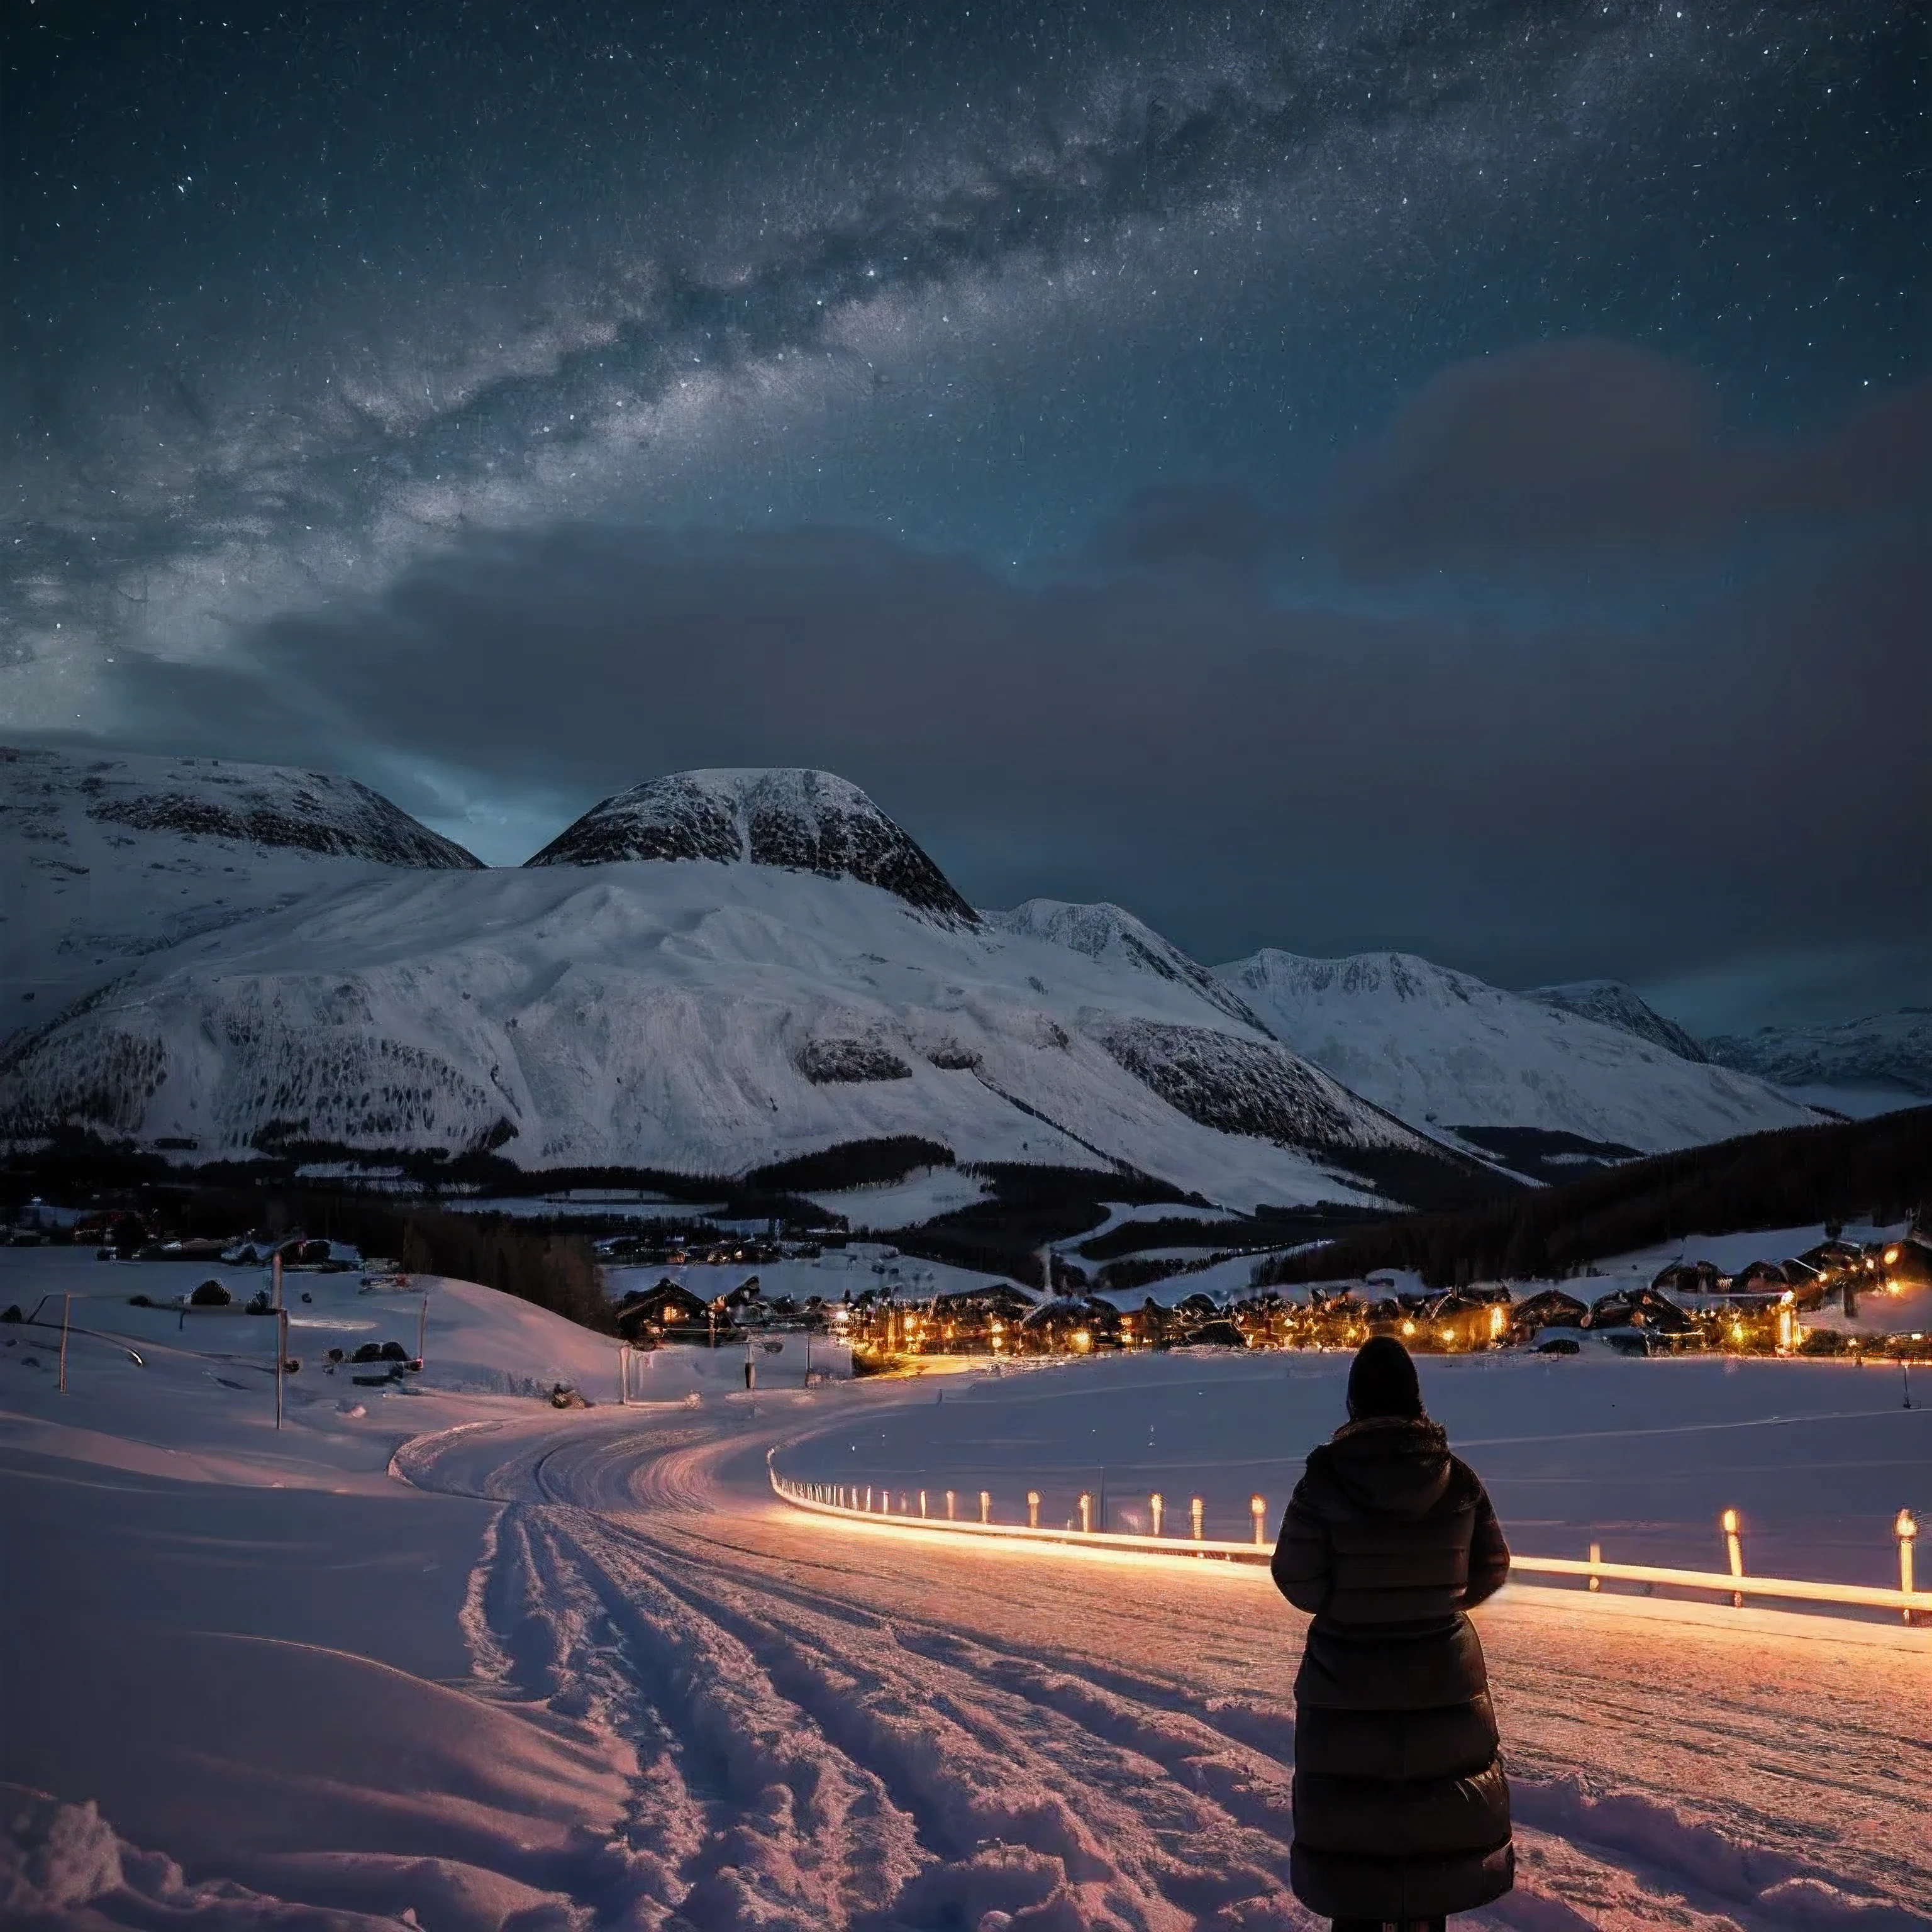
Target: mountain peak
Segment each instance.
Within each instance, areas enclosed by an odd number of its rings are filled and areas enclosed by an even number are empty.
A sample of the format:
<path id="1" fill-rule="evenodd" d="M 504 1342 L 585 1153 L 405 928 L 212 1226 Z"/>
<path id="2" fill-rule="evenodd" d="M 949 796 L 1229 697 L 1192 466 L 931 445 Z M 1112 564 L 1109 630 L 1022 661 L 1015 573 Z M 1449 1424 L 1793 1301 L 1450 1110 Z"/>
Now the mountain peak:
<path id="1" fill-rule="evenodd" d="M 1139 919 L 1112 902 L 1081 904 L 1035 897 L 1009 911 L 982 913 L 983 921 L 994 930 L 1048 940 L 1096 959 L 1117 961 L 1158 977 L 1190 986 L 1223 1014 L 1265 1036 L 1270 1030 L 1230 987 Z"/>
<path id="2" fill-rule="evenodd" d="M 1574 982 L 1530 989 L 1524 996 L 1538 1002 L 1620 1030 L 1647 1040 L 1694 1064 L 1710 1064 L 1712 1057 L 1692 1035 L 1650 1007 L 1630 987 L 1613 980 L 1600 979 Z"/>
<path id="3" fill-rule="evenodd" d="M 921 912 L 953 922 L 975 925 L 978 917 L 929 856 L 858 786 L 831 772 L 804 768 L 715 768 L 674 773 L 646 782 L 600 802 L 526 862 L 529 866 L 592 865 L 625 861 L 696 860 L 766 866 L 859 880 L 887 890 Z"/>

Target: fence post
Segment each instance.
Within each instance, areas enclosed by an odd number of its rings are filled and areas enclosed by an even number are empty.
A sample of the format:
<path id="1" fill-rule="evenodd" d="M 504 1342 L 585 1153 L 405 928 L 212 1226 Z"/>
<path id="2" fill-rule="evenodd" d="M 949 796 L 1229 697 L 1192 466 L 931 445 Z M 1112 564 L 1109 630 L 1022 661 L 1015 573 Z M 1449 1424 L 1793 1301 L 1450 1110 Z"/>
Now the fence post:
<path id="1" fill-rule="evenodd" d="M 922 1488 L 919 1492 L 919 1514 L 921 1519 L 925 1519 L 928 1514 L 928 1492 Z"/>
<path id="2" fill-rule="evenodd" d="M 1078 1508 L 1082 1532 L 1090 1534 L 1092 1528 L 1092 1511 L 1093 1498 L 1090 1492 L 1082 1492 L 1078 1497 Z"/>
<path id="3" fill-rule="evenodd" d="M 1028 1512 L 1028 1527 L 1036 1529 L 1039 1526 L 1040 1496 L 1038 1491 L 1029 1490 L 1027 1494 Z"/>
<path id="4" fill-rule="evenodd" d="M 1164 1508 L 1164 1498 L 1160 1492 L 1154 1492 L 1149 1496 L 1152 1534 L 1157 1538 L 1162 1535 Z"/>
<path id="5" fill-rule="evenodd" d="M 950 1489 L 944 1492 L 946 1520 L 950 1521 L 956 1520 L 956 1492 Z"/>
<path id="6" fill-rule="evenodd" d="M 1739 1520 L 1736 1510 L 1727 1508 L 1720 1516 L 1720 1525 L 1725 1539 L 1729 1571 L 1733 1577 L 1742 1577 L 1744 1572 Z M 1742 1591 L 1733 1591 L 1732 1596 L 1732 1607 L 1743 1607 L 1744 1598 Z"/>
<path id="7" fill-rule="evenodd" d="M 1914 1592 L 1914 1543 L 1918 1530 L 1916 1521 L 1907 1508 L 1900 1510 L 1893 1528 L 1898 1543 L 1900 1588 L 1909 1596 Z M 1908 1625 L 1913 1622 L 1913 1607 L 1908 1603 L 1901 1611 L 1904 1620 Z"/>
<path id="8" fill-rule="evenodd" d="M 1600 1544 L 1593 1541 L 1589 1546 L 1588 1556 L 1591 1564 L 1594 1565 L 1601 1561 Z M 1593 1570 L 1588 1578 L 1587 1589 L 1592 1593 L 1600 1592 L 1601 1579 Z"/>
<path id="9" fill-rule="evenodd" d="M 279 1432 L 283 1426 L 284 1408 L 284 1382 L 287 1350 L 288 1312 L 285 1307 L 277 1309 L 277 1354 L 275 1378 L 276 1410 L 276 1429 Z"/>
<path id="10" fill-rule="evenodd" d="M 1204 1532 L 1203 1521 L 1204 1505 L 1203 1499 L 1197 1496 L 1190 1499 L 1190 1511 L 1192 1539 L 1197 1542 L 1203 1540 Z"/>
<path id="11" fill-rule="evenodd" d="M 988 1492 L 983 1490 L 979 1492 L 980 1520 L 982 1524 L 990 1524 L 990 1496 Z"/>
<path id="12" fill-rule="evenodd" d="M 1266 1546 L 1265 1528 L 1266 1506 L 1264 1498 L 1258 1493 L 1251 1496 L 1250 1506 L 1253 1520 L 1254 1543 L 1258 1548 Z"/>

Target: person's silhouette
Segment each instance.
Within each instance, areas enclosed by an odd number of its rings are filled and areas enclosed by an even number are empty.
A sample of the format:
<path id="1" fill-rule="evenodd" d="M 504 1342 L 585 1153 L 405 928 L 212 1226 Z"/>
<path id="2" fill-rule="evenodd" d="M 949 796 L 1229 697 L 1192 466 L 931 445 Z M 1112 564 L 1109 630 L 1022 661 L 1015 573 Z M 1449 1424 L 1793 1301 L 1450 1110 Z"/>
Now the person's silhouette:
<path id="1" fill-rule="evenodd" d="M 1509 1552 L 1483 1486 L 1424 1412 L 1414 1364 L 1399 1340 L 1382 1336 L 1363 1346 L 1349 1372 L 1347 1424 L 1312 1453 L 1288 1508 L 1271 1566 L 1275 1582 L 1290 1602 L 1313 1615 L 1294 1688 L 1297 1706 L 1291 1882 L 1297 1896 L 1343 1932 L 1368 1932 L 1390 1924 L 1441 1931 L 1446 1914 L 1480 1907 L 1510 1890 L 1514 1870 L 1508 1793 L 1480 1644 L 1465 1612 L 1500 1588 L 1509 1574 Z"/>

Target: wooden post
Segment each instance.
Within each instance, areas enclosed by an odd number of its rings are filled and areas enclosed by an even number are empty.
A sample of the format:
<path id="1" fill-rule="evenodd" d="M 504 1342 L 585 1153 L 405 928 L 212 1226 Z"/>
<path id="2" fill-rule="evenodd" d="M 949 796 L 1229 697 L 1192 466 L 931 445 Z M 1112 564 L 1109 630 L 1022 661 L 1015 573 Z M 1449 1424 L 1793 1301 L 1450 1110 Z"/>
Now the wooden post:
<path id="1" fill-rule="evenodd" d="M 1258 1548 L 1266 1546 L 1265 1524 L 1266 1508 L 1264 1498 L 1258 1493 L 1251 1496 L 1250 1506 L 1253 1521 L 1253 1534 L 1255 1544 Z"/>
<path id="2" fill-rule="evenodd" d="M 1589 1546 L 1589 1561 L 1594 1565 L 1601 1561 L 1600 1544 L 1593 1541 Z M 1601 1578 L 1593 1573 L 1588 1576 L 1587 1587 L 1591 1593 L 1600 1593 L 1601 1587 Z"/>
<path id="3" fill-rule="evenodd" d="M 1736 1510 L 1728 1508 L 1721 1514 L 1720 1526 L 1725 1538 L 1729 1573 L 1736 1578 L 1744 1575 L 1739 1520 Z M 1743 1607 L 1744 1600 L 1742 1592 L 1734 1591 L 1732 1595 L 1732 1607 Z"/>
<path id="4" fill-rule="evenodd" d="M 1038 1491 L 1029 1490 L 1027 1494 L 1028 1512 L 1028 1527 L 1036 1528 L 1039 1526 L 1039 1516 L 1040 1498 Z"/>
<path id="5" fill-rule="evenodd" d="M 279 1311 L 284 1306 L 283 1256 L 278 1248 L 272 1257 L 271 1268 L 272 1289 L 272 1307 Z"/>
<path id="6" fill-rule="evenodd" d="M 922 1488 L 919 1492 L 919 1515 L 922 1520 L 928 1516 L 928 1492 Z"/>
<path id="7" fill-rule="evenodd" d="M 982 1524 L 990 1523 L 990 1496 L 988 1492 L 982 1490 L 979 1492 L 980 1520 Z"/>
<path id="8" fill-rule="evenodd" d="M 279 1432 L 283 1426 L 284 1412 L 284 1380 L 287 1351 L 288 1316 L 285 1308 L 278 1308 L 276 1312 L 276 1324 L 278 1352 L 275 1370 L 276 1429 Z"/>
<path id="9" fill-rule="evenodd" d="M 1914 1592 L 1914 1543 L 1917 1532 L 1917 1524 L 1908 1509 L 1900 1509 L 1893 1527 L 1898 1542 L 1900 1589 L 1909 1596 Z M 1901 1612 L 1904 1622 L 1910 1625 L 1913 1620 L 1913 1607 L 1908 1603 Z"/>
<path id="10" fill-rule="evenodd" d="M 71 1293 L 65 1292 L 63 1294 L 63 1308 L 58 1362 L 58 1393 L 67 1393 L 67 1366 Z"/>
<path id="11" fill-rule="evenodd" d="M 1078 1497 L 1078 1508 L 1081 1528 L 1083 1533 L 1091 1534 L 1093 1497 L 1090 1492 L 1082 1492 Z"/>

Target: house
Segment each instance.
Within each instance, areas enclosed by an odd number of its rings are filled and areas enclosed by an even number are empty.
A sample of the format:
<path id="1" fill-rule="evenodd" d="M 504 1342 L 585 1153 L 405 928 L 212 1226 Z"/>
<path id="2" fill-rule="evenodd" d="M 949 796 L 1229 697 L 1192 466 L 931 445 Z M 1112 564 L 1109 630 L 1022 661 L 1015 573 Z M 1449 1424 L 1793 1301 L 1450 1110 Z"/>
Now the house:
<path id="1" fill-rule="evenodd" d="M 729 1324 L 716 1322 L 712 1306 L 688 1289 L 666 1276 L 650 1289 L 631 1291 L 621 1300 L 614 1317 L 618 1333 L 627 1340 L 655 1337 L 704 1341 L 711 1339 L 714 1329 L 728 1330 Z"/>
<path id="2" fill-rule="evenodd" d="M 1654 1335 L 1672 1336 L 1694 1333 L 1698 1326 L 1696 1319 L 1654 1288 L 1640 1286 L 1616 1290 L 1598 1298 L 1580 1325 L 1594 1331 L 1628 1328 L 1643 1329 Z"/>
<path id="3" fill-rule="evenodd" d="M 1679 1261 L 1668 1264 L 1652 1279 L 1652 1288 L 1660 1293 L 1678 1296 L 1707 1296 L 1723 1292 L 1723 1276 L 1715 1264 L 1706 1260 Z"/>
<path id="4" fill-rule="evenodd" d="M 1590 1310 L 1581 1300 L 1560 1291 L 1550 1288 L 1529 1298 L 1511 1310 L 1508 1334 L 1512 1342 L 1525 1342 L 1545 1328 L 1576 1328 L 1582 1327 Z"/>
<path id="5" fill-rule="evenodd" d="M 1761 1260 L 1750 1262 L 1733 1274 L 1720 1291 L 1732 1295 L 1758 1295 L 1781 1296 L 1792 1284 L 1784 1268 L 1778 1263 Z"/>

